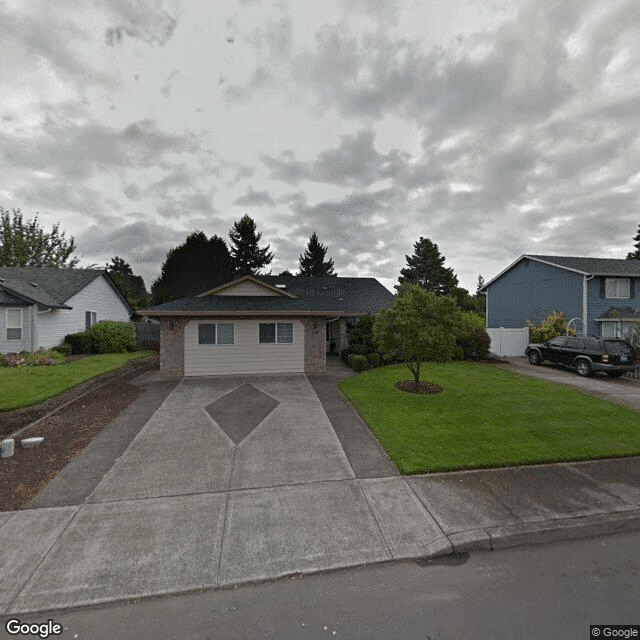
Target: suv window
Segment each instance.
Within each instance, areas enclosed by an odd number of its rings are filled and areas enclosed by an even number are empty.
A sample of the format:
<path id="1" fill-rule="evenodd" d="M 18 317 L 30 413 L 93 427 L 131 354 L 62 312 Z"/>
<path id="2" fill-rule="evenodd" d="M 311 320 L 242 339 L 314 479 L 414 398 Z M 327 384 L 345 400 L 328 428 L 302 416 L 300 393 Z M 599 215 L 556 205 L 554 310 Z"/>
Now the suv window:
<path id="1" fill-rule="evenodd" d="M 549 346 L 554 347 L 564 347 L 566 341 L 566 337 L 558 337 L 549 341 Z"/>
<path id="2" fill-rule="evenodd" d="M 624 354 L 628 355 L 634 352 L 631 347 L 627 342 L 617 341 L 604 340 L 603 343 L 604 351 L 609 354 Z"/>
<path id="3" fill-rule="evenodd" d="M 567 341 L 566 347 L 568 348 L 575 349 L 584 349 L 584 340 L 581 338 L 568 338 Z"/>

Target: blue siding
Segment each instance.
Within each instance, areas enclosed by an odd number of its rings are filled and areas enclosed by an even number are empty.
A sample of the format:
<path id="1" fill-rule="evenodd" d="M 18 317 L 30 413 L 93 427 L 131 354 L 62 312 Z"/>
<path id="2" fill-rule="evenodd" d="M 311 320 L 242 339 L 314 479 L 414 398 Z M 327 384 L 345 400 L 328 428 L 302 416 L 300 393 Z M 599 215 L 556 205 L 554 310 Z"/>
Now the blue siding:
<path id="1" fill-rule="evenodd" d="M 602 277 L 595 277 L 588 281 L 588 335 L 600 335 L 600 323 L 595 322 L 595 318 L 602 316 L 609 308 L 614 307 L 621 308 L 628 306 L 640 312 L 640 278 L 633 278 L 633 285 L 632 289 L 633 297 L 626 299 L 615 298 L 613 299 L 600 297 Z"/>
<path id="2" fill-rule="evenodd" d="M 582 318 L 582 275 L 553 266 L 526 259 L 517 264 L 488 287 L 487 302 L 487 327 L 520 328 L 526 326 L 528 320 L 538 323 L 553 311 L 563 311 L 569 319 L 576 317 Z"/>

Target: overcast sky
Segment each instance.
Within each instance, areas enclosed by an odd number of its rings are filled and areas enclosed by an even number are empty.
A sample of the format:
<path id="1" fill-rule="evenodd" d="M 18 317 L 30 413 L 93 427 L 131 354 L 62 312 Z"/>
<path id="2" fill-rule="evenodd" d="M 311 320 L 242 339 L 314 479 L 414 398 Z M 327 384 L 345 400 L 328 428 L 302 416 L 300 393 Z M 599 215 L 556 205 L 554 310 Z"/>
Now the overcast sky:
<path id="1" fill-rule="evenodd" d="M 167 251 L 196 229 L 226 237 L 233 222 L 248 212 L 275 253 L 272 271 L 295 270 L 310 233 L 317 232 L 341 276 L 375 276 L 391 289 L 420 235 L 436 243 L 464 286 L 474 292 L 479 273 L 489 280 L 523 253 L 625 258 L 640 223 L 640 8 L 639 0 L 281 0 L 166 0 L 0 0 L 0 206 L 20 208 L 28 218 L 38 212 L 45 228 L 57 222 L 75 238 L 83 265 L 105 263 L 118 254 L 152 285 Z"/>

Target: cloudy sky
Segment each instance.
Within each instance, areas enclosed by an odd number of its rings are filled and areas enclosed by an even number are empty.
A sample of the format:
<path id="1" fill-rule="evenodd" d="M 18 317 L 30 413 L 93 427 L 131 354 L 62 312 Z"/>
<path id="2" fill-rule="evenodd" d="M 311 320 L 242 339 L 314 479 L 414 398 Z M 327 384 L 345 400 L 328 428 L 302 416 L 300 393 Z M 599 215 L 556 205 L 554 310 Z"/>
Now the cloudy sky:
<path id="1" fill-rule="evenodd" d="M 0 0 L 0 206 L 21 208 L 28 218 L 38 212 L 45 228 L 57 222 L 76 239 L 83 264 L 104 264 L 119 254 L 151 285 L 168 250 L 196 229 L 226 237 L 231 224 L 245 213 L 253 217 L 276 256 L 271 270 L 297 269 L 297 258 L 314 230 L 328 247 L 340 275 L 375 276 L 391 288 L 419 236 L 435 241 L 465 288 L 475 290 L 478 274 L 490 279 L 524 252 L 625 258 L 640 223 L 640 2 L 636 0 L 288 0 L 91 0 Z"/>

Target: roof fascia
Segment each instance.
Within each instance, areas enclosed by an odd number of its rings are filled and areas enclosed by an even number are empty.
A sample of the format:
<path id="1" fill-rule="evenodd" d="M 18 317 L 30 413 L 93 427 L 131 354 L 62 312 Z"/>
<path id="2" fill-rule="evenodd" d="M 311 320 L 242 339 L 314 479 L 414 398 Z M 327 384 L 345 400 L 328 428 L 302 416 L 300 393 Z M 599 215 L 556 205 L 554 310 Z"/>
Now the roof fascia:
<path id="1" fill-rule="evenodd" d="M 267 289 L 277 292 L 278 294 L 292 298 L 298 298 L 294 295 L 277 287 L 263 281 L 251 275 L 246 275 L 218 286 L 212 289 L 196 295 L 195 297 L 203 297 L 214 294 L 236 285 L 244 281 L 251 281 L 262 286 Z"/>
<path id="2" fill-rule="evenodd" d="M 142 309 L 136 313 L 143 315 L 163 317 L 178 316 L 217 316 L 221 317 L 228 316 L 244 316 L 251 317 L 274 316 L 300 316 L 315 317 L 319 316 L 334 317 L 360 317 L 368 314 L 360 312 L 326 311 L 288 311 L 284 310 L 276 311 L 253 311 L 249 310 L 239 311 L 166 311 L 156 311 L 152 309 Z"/>
<path id="3" fill-rule="evenodd" d="M 534 257 L 530 255 L 524 255 L 523 257 L 545 264 L 552 266 L 584 275 L 592 275 L 592 273 L 581 270 L 569 267 L 552 262 L 544 260 Z"/>

